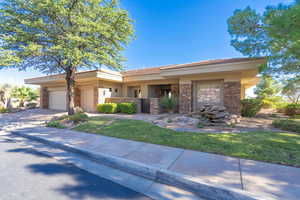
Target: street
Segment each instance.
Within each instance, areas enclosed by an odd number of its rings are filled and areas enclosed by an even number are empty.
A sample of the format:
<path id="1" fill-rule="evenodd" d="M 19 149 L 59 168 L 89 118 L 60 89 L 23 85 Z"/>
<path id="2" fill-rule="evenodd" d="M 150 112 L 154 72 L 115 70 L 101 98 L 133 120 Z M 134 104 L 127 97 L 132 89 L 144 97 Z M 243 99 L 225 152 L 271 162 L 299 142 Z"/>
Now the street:
<path id="1" fill-rule="evenodd" d="M 65 164 L 58 161 L 45 155 L 41 154 L 33 149 L 24 147 L 14 140 L 6 136 L 0 134 L 0 190 L 0 200 L 7 200 L 70 200 L 105 199 L 124 199 L 145 200 L 150 198 L 112 182 L 94 175 L 71 165 Z"/>

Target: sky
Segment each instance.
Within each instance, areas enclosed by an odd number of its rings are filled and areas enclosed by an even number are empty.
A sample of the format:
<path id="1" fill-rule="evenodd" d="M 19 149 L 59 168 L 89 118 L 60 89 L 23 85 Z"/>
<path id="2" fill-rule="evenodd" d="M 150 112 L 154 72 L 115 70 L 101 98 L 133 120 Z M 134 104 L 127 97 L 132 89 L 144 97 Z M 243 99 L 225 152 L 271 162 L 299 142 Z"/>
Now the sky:
<path id="1" fill-rule="evenodd" d="M 171 64 L 180 64 L 193 62 L 210 59 L 241 57 L 243 56 L 230 45 L 230 36 L 227 31 L 227 20 L 233 13 L 237 9 L 242 9 L 248 6 L 255 9 L 260 12 L 263 12 L 266 6 L 292 2 L 292 0 L 120 0 L 121 7 L 129 11 L 131 17 L 134 21 L 135 33 L 135 38 L 129 45 L 123 53 L 127 60 L 124 64 L 124 69 L 134 69 L 159 66 Z M 0 83 L 8 83 L 16 85 L 22 85 L 24 79 L 44 75 L 36 71 L 29 70 L 25 72 L 20 72 L 10 69 L 3 70 L 0 70 Z"/>

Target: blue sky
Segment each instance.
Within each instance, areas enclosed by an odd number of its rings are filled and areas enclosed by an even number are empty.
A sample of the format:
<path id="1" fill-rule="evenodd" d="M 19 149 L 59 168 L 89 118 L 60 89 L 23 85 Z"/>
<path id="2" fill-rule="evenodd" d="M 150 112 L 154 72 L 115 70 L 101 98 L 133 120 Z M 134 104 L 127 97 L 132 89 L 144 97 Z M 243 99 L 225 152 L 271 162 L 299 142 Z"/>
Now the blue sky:
<path id="1" fill-rule="evenodd" d="M 292 0 L 120 0 L 122 7 L 128 10 L 134 21 L 136 39 L 130 44 L 124 53 L 127 61 L 124 65 L 126 69 L 132 69 L 174 64 L 188 63 L 202 60 L 222 58 L 241 57 L 242 55 L 230 46 L 230 37 L 227 31 L 227 19 L 232 15 L 234 10 L 244 8 L 250 6 L 261 12 L 262 12 L 267 5 L 276 5 L 279 3 L 285 3 L 292 2 Z M 23 84 L 23 79 L 43 75 L 35 71 L 19 72 L 16 70 L 10 70 L 0 70 L 0 83 Z"/>

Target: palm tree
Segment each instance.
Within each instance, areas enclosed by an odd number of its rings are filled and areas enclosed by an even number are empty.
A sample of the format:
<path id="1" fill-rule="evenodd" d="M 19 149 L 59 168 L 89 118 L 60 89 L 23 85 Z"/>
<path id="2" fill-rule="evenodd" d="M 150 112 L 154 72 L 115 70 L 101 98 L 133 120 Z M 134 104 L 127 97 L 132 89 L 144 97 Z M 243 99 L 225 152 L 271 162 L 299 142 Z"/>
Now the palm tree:
<path id="1" fill-rule="evenodd" d="M 15 87 L 12 92 L 12 96 L 19 99 L 19 107 L 24 107 L 24 105 L 25 101 L 29 101 L 29 102 L 33 100 L 36 100 L 38 98 L 38 94 L 30 88 L 28 87 L 23 86 L 21 87 Z"/>

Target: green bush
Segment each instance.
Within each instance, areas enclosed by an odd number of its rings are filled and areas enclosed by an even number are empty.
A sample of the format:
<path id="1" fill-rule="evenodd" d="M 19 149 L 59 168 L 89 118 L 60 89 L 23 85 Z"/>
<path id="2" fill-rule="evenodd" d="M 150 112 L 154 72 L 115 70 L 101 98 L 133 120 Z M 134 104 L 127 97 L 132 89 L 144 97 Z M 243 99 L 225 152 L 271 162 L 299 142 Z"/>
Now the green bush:
<path id="1" fill-rule="evenodd" d="M 138 106 L 134 103 L 120 103 L 119 105 L 118 103 L 120 110 L 121 113 L 131 114 L 136 113 L 137 107 Z"/>
<path id="2" fill-rule="evenodd" d="M 300 121 L 287 119 L 283 119 L 279 120 L 274 120 L 272 124 L 273 124 L 274 127 L 282 129 L 282 130 L 291 131 L 295 132 L 300 133 Z"/>
<path id="3" fill-rule="evenodd" d="M 242 108 L 241 113 L 243 117 L 254 117 L 260 110 L 262 106 L 262 104 L 261 100 L 257 99 L 243 99 L 242 101 L 241 99 Z"/>
<path id="4" fill-rule="evenodd" d="M 277 103 L 276 103 L 275 107 L 277 111 L 277 112 L 281 113 L 285 113 L 286 106 L 290 103 L 284 102 L 279 102 Z"/>
<path id="5" fill-rule="evenodd" d="M 55 121 L 51 121 L 46 124 L 47 127 L 50 127 L 63 129 L 66 128 L 62 125 L 61 125 L 59 120 L 53 120 Z"/>
<path id="6" fill-rule="evenodd" d="M 87 121 L 88 117 L 89 116 L 84 113 L 76 113 L 76 114 L 68 116 L 68 119 L 74 122 L 75 123 L 77 123 Z"/>
<path id="7" fill-rule="evenodd" d="M 37 103 L 33 102 L 28 103 L 26 104 L 26 108 L 31 109 L 33 109 L 37 107 Z"/>
<path id="8" fill-rule="evenodd" d="M 97 107 L 98 112 L 103 113 L 114 113 L 118 112 L 118 104 L 114 103 L 105 103 L 103 104 L 98 104 Z"/>
<path id="9" fill-rule="evenodd" d="M 173 112 L 176 108 L 177 104 L 178 106 L 178 101 L 176 97 L 170 96 L 172 97 L 166 96 L 165 96 L 160 99 L 160 103 L 161 107 L 168 111 L 169 112 Z"/>
<path id="10" fill-rule="evenodd" d="M 300 114 L 300 104 L 299 104 L 291 103 L 293 104 L 288 104 L 285 109 L 285 114 L 289 116 L 293 116 L 299 114 Z"/>
<path id="11" fill-rule="evenodd" d="M 2 107 L 0 107 L 0 113 L 6 113 L 10 111 L 6 108 Z"/>

